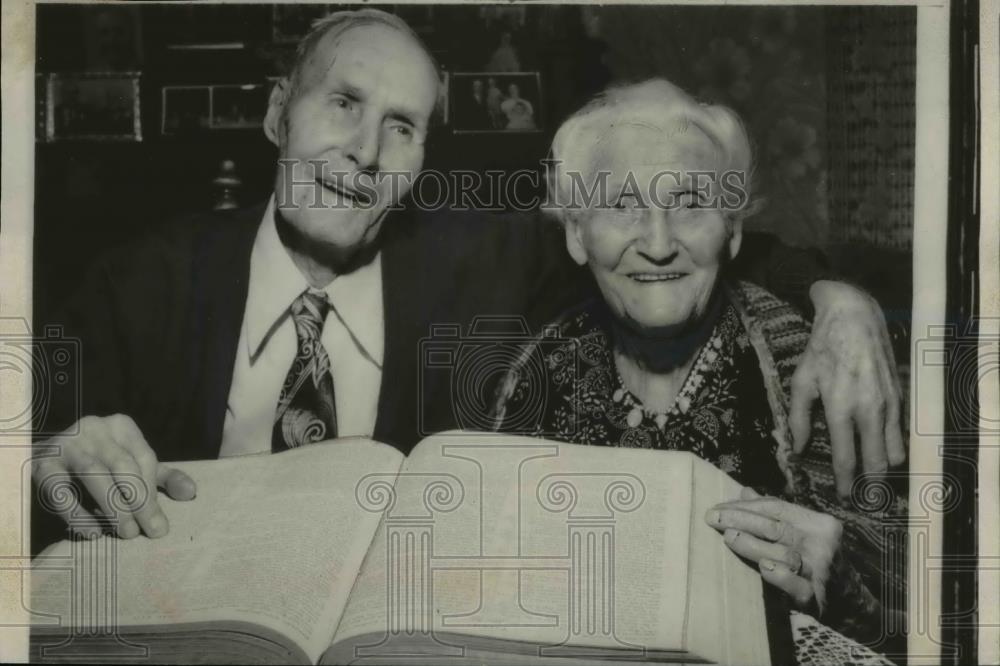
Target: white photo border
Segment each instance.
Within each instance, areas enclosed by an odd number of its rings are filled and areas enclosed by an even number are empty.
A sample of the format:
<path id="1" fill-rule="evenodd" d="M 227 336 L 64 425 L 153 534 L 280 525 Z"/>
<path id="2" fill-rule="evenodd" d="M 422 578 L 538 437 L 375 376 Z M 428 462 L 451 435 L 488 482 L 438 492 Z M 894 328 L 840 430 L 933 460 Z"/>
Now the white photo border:
<path id="1" fill-rule="evenodd" d="M 31 321 L 35 128 L 35 0 L 2 4 L 3 63 L 2 150 L 2 224 L 0 234 L 0 323 Z M 948 125 L 948 99 L 949 7 L 941 0 L 883 3 L 918 6 L 916 199 L 914 225 L 913 341 L 917 328 L 943 322 L 945 293 L 947 185 Z M 25 434 L 0 433 L 0 662 L 24 661 L 28 654 L 28 613 L 21 596 L 29 582 L 26 540 L 20 518 L 28 509 L 28 499 L 21 487 L 21 470 L 30 458 L 30 438 Z M 1000 178 L 998 152 L 998 35 L 997 5 L 986 1 L 981 8 L 982 156 L 981 180 L 980 297 L 982 316 L 1000 317 L 1000 258 L 999 205 L 995 184 Z M 983 663 L 1000 663 L 1000 616 L 996 603 L 1000 582 L 997 516 L 1000 511 L 996 480 L 1000 475 L 1000 437 L 980 435 L 979 557 L 980 581 L 979 661 Z M 910 664 L 939 663 L 940 649 L 927 633 L 940 627 L 940 575 L 927 572 L 915 549 L 909 550 L 910 591 L 921 579 L 929 582 L 924 595 L 910 594 Z M 911 434 L 910 472 L 941 473 L 940 440 Z M 999 391 L 996 374 L 981 378 L 981 405 L 981 424 L 996 423 Z M 0 373 L 0 392 L 5 399 L 30 403 L 30 376 Z M 925 397 L 936 386 L 938 396 L 945 395 L 942 370 L 915 366 L 911 382 L 920 381 Z M 923 558 L 940 557 L 944 536 L 939 523 L 932 529 Z M 928 410 L 943 421 L 943 403 L 910 404 L 911 418 L 917 409 Z M 687 2 L 683 4 L 765 4 L 738 0 L 731 2 Z M 830 0 L 766 4 L 845 4 Z M 635 0 L 608 0 L 602 4 L 635 4 Z"/>

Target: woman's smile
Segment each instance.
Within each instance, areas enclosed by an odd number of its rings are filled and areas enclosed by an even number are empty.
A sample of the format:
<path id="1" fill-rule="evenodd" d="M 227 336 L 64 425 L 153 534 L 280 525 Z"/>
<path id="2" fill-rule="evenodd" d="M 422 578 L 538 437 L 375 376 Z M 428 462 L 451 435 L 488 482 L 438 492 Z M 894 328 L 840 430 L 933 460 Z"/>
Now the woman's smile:
<path id="1" fill-rule="evenodd" d="M 680 280 L 689 274 L 682 272 L 631 272 L 626 275 L 632 280 L 641 283 L 656 283 Z"/>

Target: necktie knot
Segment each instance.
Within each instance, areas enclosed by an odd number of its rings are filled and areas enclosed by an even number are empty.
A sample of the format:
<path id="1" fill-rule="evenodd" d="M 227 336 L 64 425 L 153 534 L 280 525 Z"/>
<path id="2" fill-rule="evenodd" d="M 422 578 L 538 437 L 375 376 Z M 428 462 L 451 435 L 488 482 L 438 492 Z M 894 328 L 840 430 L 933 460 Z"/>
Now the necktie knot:
<path id="1" fill-rule="evenodd" d="M 318 339 L 321 335 L 325 320 L 330 308 L 330 304 L 325 293 L 307 289 L 291 304 L 291 314 L 300 339 Z"/>

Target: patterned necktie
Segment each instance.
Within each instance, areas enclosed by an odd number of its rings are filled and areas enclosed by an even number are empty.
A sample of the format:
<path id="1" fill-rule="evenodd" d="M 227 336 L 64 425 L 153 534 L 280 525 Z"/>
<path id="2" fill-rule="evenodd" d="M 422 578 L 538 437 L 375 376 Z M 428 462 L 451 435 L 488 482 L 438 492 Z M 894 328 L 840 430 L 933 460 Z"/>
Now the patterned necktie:
<path id="1" fill-rule="evenodd" d="M 297 354 L 284 381 L 276 411 L 272 435 L 272 452 L 276 453 L 302 445 L 337 437 L 337 422 L 334 389 L 329 357 L 321 341 L 323 326 L 330 307 L 326 294 L 308 289 L 292 303 L 291 312 L 298 338 Z"/>

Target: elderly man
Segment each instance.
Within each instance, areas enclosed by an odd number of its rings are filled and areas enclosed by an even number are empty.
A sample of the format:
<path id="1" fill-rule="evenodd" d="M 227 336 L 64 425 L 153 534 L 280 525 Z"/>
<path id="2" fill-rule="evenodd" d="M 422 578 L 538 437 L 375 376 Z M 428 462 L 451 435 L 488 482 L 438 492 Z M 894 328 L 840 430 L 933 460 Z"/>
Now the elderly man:
<path id="1" fill-rule="evenodd" d="M 46 477 L 70 474 L 84 486 L 93 510 L 111 516 L 115 479 L 134 474 L 178 500 L 195 496 L 194 482 L 164 461 L 277 452 L 314 441 L 352 435 L 369 436 L 407 451 L 428 431 L 458 426 L 446 380 L 420 381 L 418 352 L 433 323 L 468 323 L 478 314 L 518 315 L 537 325 L 575 301 L 588 286 L 565 257 L 559 230 L 533 219 L 500 219 L 468 213 L 393 211 L 411 181 L 386 175 L 419 173 L 439 85 L 436 64 L 413 32 L 398 18 L 374 9 L 332 14 L 303 39 L 293 71 L 273 88 L 263 129 L 281 155 L 270 201 L 247 211 L 202 216 L 99 262 L 57 323 L 81 340 L 83 380 L 79 412 L 54 403 L 43 431 L 67 430 L 39 444 L 34 473 L 46 502 Z M 840 438 L 834 433 L 841 490 L 849 489 L 856 469 L 852 419 L 861 428 L 864 469 L 878 471 L 903 460 L 895 392 L 880 313 L 869 297 L 846 285 L 821 280 L 809 288 L 817 324 L 796 380 L 798 442 L 806 442 L 810 404 L 821 394 L 831 423 L 841 423 Z M 155 500 L 130 506 L 132 513 L 118 516 L 118 536 L 164 535 L 169 524 Z M 744 251 L 756 257 L 747 271 L 766 275 L 783 249 L 764 239 L 747 240 Z M 85 508 L 58 504 L 64 518 Z"/>

